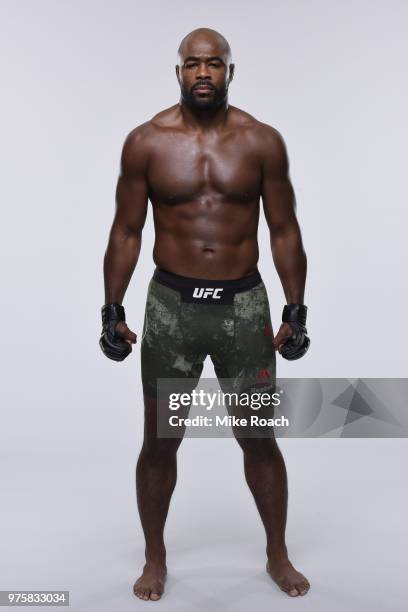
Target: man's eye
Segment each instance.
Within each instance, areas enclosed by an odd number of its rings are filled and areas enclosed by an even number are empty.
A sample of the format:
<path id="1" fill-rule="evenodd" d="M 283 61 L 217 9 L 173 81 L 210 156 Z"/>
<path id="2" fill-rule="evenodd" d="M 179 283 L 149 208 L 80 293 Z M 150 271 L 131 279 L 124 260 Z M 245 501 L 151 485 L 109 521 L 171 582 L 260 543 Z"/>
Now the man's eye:
<path id="1" fill-rule="evenodd" d="M 220 67 L 220 64 L 215 62 L 211 62 L 210 64 L 209 62 L 209 66 L 212 66 L 218 68 Z"/>
<path id="2" fill-rule="evenodd" d="M 197 63 L 195 62 L 191 63 L 189 63 L 184 66 L 187 68 L 191 68 L 197 65 Z"/>

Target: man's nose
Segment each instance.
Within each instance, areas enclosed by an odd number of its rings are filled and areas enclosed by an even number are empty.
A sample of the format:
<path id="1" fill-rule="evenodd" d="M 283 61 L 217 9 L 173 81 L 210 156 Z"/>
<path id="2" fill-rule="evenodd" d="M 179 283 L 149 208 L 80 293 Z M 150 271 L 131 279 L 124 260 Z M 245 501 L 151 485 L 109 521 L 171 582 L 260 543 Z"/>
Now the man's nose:
<path id="1" fill-rule="evenodd" d="M 211 79 L 210 73 L 207 66 L 206 62 L 200 62 L 198 71 L 197 76 L 197 80 L 204 79 Z"/>

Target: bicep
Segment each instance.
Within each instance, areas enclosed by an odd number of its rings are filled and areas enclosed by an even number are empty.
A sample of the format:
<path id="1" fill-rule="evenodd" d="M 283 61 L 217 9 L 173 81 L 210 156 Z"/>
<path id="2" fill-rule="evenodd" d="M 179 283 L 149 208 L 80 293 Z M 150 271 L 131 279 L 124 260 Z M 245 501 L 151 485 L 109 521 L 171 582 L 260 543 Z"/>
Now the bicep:
<path id="1" fill-rule="evenodd" d="M 271 232 L 275 233 L 287 231 L 292 227 L 297 224 L 296 215 L 296 202 L 294 190 L 289 175 L 289 163 L 285 145 L 283 139 L 275 134 L 273 138 L 266 139 L 263 158 L 261 195 L 265 217 Z"/>
<path id="2" fill-rule="evenodd" d="M 116 193 L 116 209 L 114 223 L 115 228 L 130 233 L 139 233 L 143 228 L 147 214 L 148 200 L 147 165 L 147 155 L 143 141 L 137 132 L 126 140 L 122 151 L 120 169 L 120 174 L 117 182 Z"/>
<path id="3" fill-rule="evenodd" d="M 114 222 L 116 227 L 130 233 L 139 233 L 143 228 L 147 214 L 148 200 L 148 190 L 146 180 L 144 176 L 132 177 L 128 177 L 121 174 L 118 179 L 116 191 L 116 210 Z"/>

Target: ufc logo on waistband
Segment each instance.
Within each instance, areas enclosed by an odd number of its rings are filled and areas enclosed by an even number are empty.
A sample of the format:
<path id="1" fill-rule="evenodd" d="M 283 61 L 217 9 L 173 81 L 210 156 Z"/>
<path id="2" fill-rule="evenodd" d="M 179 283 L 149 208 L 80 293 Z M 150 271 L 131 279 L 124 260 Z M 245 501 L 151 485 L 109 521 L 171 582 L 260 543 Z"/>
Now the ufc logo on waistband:
<path id="1" fill-rule="evenodd" d="M 195 288 L 193 293 L 193 297 L 196 298 L 208 298 L 210 297 L 214 299 L 220 299 L 222 295 L 218 295 L 223 291 L 223 288 Z"/>

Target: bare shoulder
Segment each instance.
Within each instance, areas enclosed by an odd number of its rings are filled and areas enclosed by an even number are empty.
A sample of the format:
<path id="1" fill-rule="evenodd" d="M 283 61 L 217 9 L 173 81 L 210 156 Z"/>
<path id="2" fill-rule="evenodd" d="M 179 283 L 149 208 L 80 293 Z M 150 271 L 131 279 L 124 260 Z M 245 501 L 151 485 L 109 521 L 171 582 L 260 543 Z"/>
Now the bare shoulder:
<path id="1" fill-rule="evenodd" d="M 156 130 L 162 130 L 166 128 L 177 128 L 180 120 L 180 108 L 179 104 L 175 104 L 159 112 L 153 116 L 150 122 L 152 127 Z"/>
<path id="2" fill-rule="evenodd" d="M 123 175 L 132 174 L 144 167 L 147 162 L 148 152 L 149 128 L 149 121 L 136 127 L 129 132 L 126 137 L 122 148 L 121 159 L 121 174 Z"/>
<path id="3" fill-rule="evenodd" d="M 261 160 L 265 167 L 283 174 L 287 173 L 289 162 L 285 141 L 281 133 L 274 127 L 262 122 L 258 121 L 258 125 L 255 131 L 255 136 L 257 140 L 258 148 Z"/>
<path id="4" fill-rule="evenodd" d="M 286 147 L 284 139 L 281 133 L 274 127 L 268 124 L 258 121 L 255 132 L 259 143 L 260 149 L 266 157 L 271 156 L 278 158 L 277 159 L 286 157 Z"/>
<path id="5" fill-rule="evenodd" d="M 124 141 L 121 158 L 121 168 L 122 174 L 127 173 L 131 174 L 147 168 L 148 160 L 155 141 L 160 131 L 160 127 L 166 117 L 168 109 L 166 109 L 149 120 L 133 128 L 127 135 Z"/>
<path id="6" fill-rule="evenodd" d="M 161 135 L 165 132 L 166 128 L 171 128 L 176 126 L 178 104 L 159 112 L 147 121 L 137 126 L 130 131 L 126 137 L 123 146 L 121 158 L 121 170 L 122 174 L 130 174 L 139 173 L 147 169 L 149 157 L 157 144 Z"/>
<path id="7" fill-rule="evenodd" d="M 286 146 L 282 134 L 274 127 L 260 121 L 250 114 L 236 107 L 230 107 L 231 111 L 231 125 L 235 128 L 243 128 L 247 137 L 252 143 L 262 158 L 271 156 L 277 159 L 286 157 Z"/>
<path id="8" fill-rule="evenodd" d="M 157 138 L 163 132 L 165 128 L 174 127 L 177 116 L 178 104 L 161 111 L 145 122 L 137 126 L 128 133 L 123 146 L 123 154 L 127 160 L 136 157 L 146 156 L 152 148 Z"/>
<path id="9" fill-rule="evenodd" d="M 260 121 L 249 113 L 235 106 L 229 105 L 229 114 L 231 126 L 236 127 L 246 127 L 259 137 L 267 135 L 272 136 L 280 136 L 279 131 L 267 124 Z"/>
<path id="10" fill-rule="evenodd" d="M 229 104 L 228 111 L 229 116 L 228 120 L 231 126 L 237 128 L 241 127 L 244 128 L 253 129 L 258 122 L 254 116 L 247 112 L 239 108 Z"/>
<path id="11" fill-rule="evenodd" d="M 154 136 L 155 132 L 155 122 L 151 119 L 137 126 L 130 131 L 126 137 L 124 144 L 124 150 L 129 153 L 135 152 L 136 150 L 143 151 L 149 148 L 149 144 Z"/>

